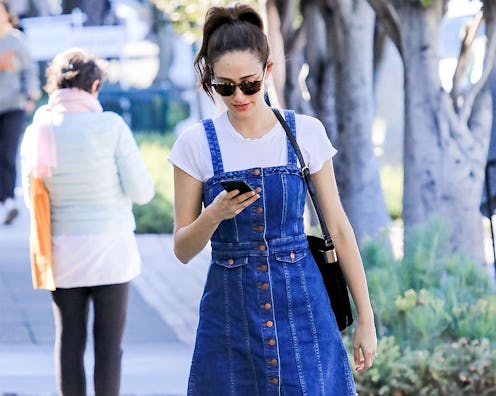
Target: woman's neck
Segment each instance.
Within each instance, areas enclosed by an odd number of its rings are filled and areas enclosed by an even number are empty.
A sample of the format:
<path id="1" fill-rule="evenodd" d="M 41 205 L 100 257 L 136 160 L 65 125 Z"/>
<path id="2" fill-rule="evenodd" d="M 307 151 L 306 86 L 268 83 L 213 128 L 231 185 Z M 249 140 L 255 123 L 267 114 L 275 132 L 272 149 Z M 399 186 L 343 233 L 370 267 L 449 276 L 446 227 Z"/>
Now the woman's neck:
<path id="1" fill-rule="evenodd" d="M 232 125 L 237 132 L 245 138 L 255 139 L 259 138 L 271 130 L 275 125 L 277 120 L 270 107 L 264 106 L 258 110 L 250 118 L 238 118 L 234 117 L 228 112 L 228 117 Z"/>

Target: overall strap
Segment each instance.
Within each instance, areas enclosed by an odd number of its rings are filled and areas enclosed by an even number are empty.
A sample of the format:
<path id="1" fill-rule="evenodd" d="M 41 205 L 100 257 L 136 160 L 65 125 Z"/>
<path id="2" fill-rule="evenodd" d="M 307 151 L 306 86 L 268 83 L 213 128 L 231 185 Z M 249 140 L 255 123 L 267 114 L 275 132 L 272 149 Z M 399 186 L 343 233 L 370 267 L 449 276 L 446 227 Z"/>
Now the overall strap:
<path id="1" fill-rule="evenodd" d="M 215 128 L 214 124 L 212 119 L 206 119 L 202 120 L 209 146 L 211 157 L 214 175 L 224 172 L 222 158 L 219 145 Z"/>
<path id="2" fill-rule="evenodd" d="M 294 137 L 296 137 L 296 133 L 295 112 L 292 110 L 285 110 L 284 113 L 286 122 L 290 129 Z M 291 142 L 290 139 L 287 139 L 288 159 L 288 165 L 292 165 L 297 166 L 297 155 Z"/>
<path id="3" fill-rule="evenodd" d="M 273 108 L 274 113 L 283 127 L 289 140 L 295 151 L 299 161 L 303 177 L 308 187 L 308 192 L 313 203 L 321 228 L 326 248 L 326 251 L 332 252 L 329 257 L 329 262 L 336 262 L 337 259 L 332 238 L 328 230 L 327 225 L 318 200 L 315 187 L 309 169 L 306 165 L 303 156 L 295 138 L 291 131 L 289 126 L 278 110 Z"/>

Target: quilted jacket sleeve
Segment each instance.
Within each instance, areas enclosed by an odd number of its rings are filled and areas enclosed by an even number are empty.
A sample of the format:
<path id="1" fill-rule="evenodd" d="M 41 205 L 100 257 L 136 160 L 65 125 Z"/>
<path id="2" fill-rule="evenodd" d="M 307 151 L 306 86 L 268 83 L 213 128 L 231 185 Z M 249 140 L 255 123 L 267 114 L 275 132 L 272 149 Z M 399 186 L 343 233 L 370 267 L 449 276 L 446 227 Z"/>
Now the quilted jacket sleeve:
<path id="1" fill-rule="evenodd" d="M 119 132 L 116 149 L 116 158 L 118 170 L 122 188 L 126 195 L 134 202 L 141 205 L 149 202 L 153 197 L 155 193 L 154 185 L 151 177 L 147 169 L 131 131 L 122 119 L 119 128 Z"/>

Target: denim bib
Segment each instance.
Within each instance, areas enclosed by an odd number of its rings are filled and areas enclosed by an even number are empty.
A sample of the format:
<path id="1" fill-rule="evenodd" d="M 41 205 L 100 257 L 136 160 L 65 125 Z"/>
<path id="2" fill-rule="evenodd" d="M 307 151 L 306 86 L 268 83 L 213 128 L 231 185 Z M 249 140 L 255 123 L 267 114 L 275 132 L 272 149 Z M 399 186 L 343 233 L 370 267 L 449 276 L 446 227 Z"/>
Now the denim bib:
<path id="1" fill-rule="evenodd" d="M 233 218 L 222 222 L 211 238 L 212 258 L 200 307 L 200 316 L 188 387 L 188 395 L 196 396 L 329 395 L 343 396 L 357 395 L 347 355 L 318 269 L 308 248 L 303 219 L 306 194 L 306 187 L 291 143 L 287 139 L 288 165 L 225 172 L 213 120 L 204 120 L 203 124 L 208 140 L 214 173 L 203 185 L 203 203 L 206 208 L 222 190 L 220 180 L 232 178 L 243 179 L 258 192 L 260 198 Z M 285 110 L 285 118 L 292 131 L 296 133 L 294 112 Z"/>

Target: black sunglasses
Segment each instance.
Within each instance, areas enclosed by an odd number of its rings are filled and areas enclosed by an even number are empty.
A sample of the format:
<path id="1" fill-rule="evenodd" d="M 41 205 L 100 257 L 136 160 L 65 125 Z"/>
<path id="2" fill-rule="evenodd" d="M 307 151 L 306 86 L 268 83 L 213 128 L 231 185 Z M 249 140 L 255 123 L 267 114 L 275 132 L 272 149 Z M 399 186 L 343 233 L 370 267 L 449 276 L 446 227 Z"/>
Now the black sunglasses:
<path id="1" fill-rule="evenodd" d="M 237 84 L 235 83 L 218 83 L 212 82 L 212 86 L 219 95 L 224 96 L 230 96 L 234 94 L 237 86 L 245 95 L 252 95 L 260 91 L 262 87 L 265 74 L 265 66 L 262 75 L 262 79 L 257 81 L 243 81 Z"/>
<path id="2" fill-rule="evenodd" d="M 260 91 L 262 87 L 263 79 L 258 81 L 244 81 L 238 84 L 232 83 L 212 83 L 212 86 L 219 95 L 224 96 L 230 96 L 234 94 L 237 86 L 245 95 L 252 95 Z"/>

